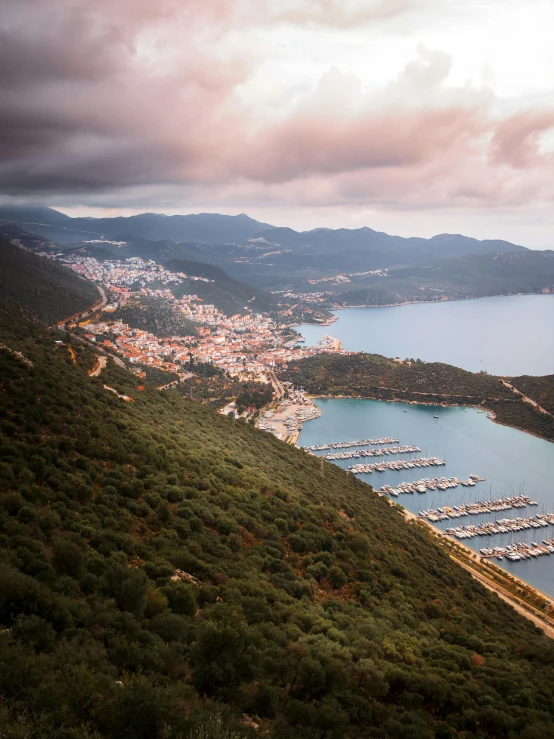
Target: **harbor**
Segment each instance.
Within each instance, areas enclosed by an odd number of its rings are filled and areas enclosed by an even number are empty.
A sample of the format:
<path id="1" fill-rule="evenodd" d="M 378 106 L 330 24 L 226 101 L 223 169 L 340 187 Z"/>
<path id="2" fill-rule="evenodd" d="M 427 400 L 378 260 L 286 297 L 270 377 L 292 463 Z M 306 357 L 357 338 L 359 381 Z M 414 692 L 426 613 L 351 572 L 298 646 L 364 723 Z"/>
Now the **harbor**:
<path id="1" fill-rule="evenodd" d="M 519 542 L 503 547 L 499 546 L 491 548 L 484 548 L 480 549 L 480 553 L 483 558 L 491 558 L 496 557 L 496 559 L 501 560 L 505 557 L 512 562 L 516 562 L 537 557 L 544 555 L 549 555 L 554 553 L 554 538 L 549 539 L 544 539 L 541 543 L 533 542 L 529 544 L 525 542 Z"/>
<path id="2" fill-rule="evenodd" d="M 376 449 L 361 450 L 346 452 L 341 452 L 327 453 L 320 456 L 330 461 L 351 459 L 356 458 L 378 457 L 380 456 L 421 452 L 421 448 L 413 445 L 405 445 L 407 446 L 383 447 Z"/>
<path id="3" fill-rule="evenodd" d="M 490 536 L 546 527 L 554 525 L 554 513 L 547 514 L 539 514 L 535 517 L 521 517 L 501 519 L 493 522 L 478 524 L 470 524 L 453 528 L 447 528 L 446 533 L 459 539 L 463 539 L 472 538 L 478 536 Z"/>
<path id="4" fill-rule="evenodd" d="M 357 476 L 422 520 L 446 535 L 446 529 L 472 524 L 477 527 L 490 523 L 487 535 L 448 537 L 470 548 L 480 557 L 480 548 L 506 547 L 517 539 L 533 550 L 532 542 L 540 544 L 554 535 L 554 529 L 539 524 L 531 512 L 542 515 L 554 510 L 554 489 L 552 485 L 552 471 L 554 467 L 554 445 L 513 429 L 493 423 L 475 408 L 430 406 L 352 398 L 323 399 L 315 398 L 314 402 L 323 413 L 320 417 L 303 425 L 298 444 L 319 456 L 336 455 L 327 461 L 347 469 L 358 463 L 410 462 L 414 457 L 435 457 L 446 462 L 444 466 L 423 468 L 409 467 L 399 474 L 398 469 L 381 467 L 381 471 L 359 472 Z M 517 568 L 517 575 L 540 590 L 554 596 L 554 557 L 531 554 L 526 560 L 494 559 L 495 564 L 509 571 Z M 518 531 L 515 519 L 529 516 L 538 528 L 530 524 Z M 422 452 L 390 453 L 393 447 L 417 447 Z M 389 448 L 389 453 L 355 457 L 348 453 L 377 452 Z M 536 536 L 540 528 L 545 528 L 546 536 Z M 504 519 L 515 521 L 503 527 Z M 387 440 L 376 445 L 369 441 Z"/>
<path id="5" fill-rule="evenodd" d="M 385 437 L 384 438 L 359 440 L 355 441 L 344 441 L 301 447 L 307 451 L 313 452 L 322 451 L 330 449 L 340 449 L 375 445 L 393 443 L 399 443 L 399 438 Z"/>
<path id="6" fill-rule="evenodd" d="M 436 466 L 444 466 L 446 463 L 444 459 L 440 459 L 436 457 L 424 457 L 420 458 L 412 458 L 408 460 L 397 460 L 385 462 L 358 464 L 349 467 L 348 470 L 354 474 L 371 473 L 375 471 L 382 472 L 386 470 L 393 470 L 398 471 L 403 470 Z"/>
<path id="7" fill-rule="evenodd" d="M 536 506 L 539 504 L 527 496 L 523 495 L 518 495 L 505 498 L 498 498 L 493 500 L 479 501 L 463 505 L 445 506 L 436 509 L 431 509 L 420 511 L 419 516 L 433 523 L 443 520 L 448 520 L 465 516 L 471 516 L 487 514 L 508 510 L 515 508 L 523 508 L 527 506 Z"/>

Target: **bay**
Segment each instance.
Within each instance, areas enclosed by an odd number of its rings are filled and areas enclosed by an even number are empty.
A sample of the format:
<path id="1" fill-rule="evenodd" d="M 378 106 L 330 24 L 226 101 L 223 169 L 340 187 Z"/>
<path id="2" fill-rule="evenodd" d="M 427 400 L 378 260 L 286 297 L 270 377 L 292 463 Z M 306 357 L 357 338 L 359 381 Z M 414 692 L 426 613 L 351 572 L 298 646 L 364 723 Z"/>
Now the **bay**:
<path id="1" fill-rule="evenodd" d="M 447 301 L 388 307 L 350 308 L 335 312 L 338 320 L 330 326 L 301 325 L 296 327 L 305 339 L 308 346 L 314 345 L 325 333 L 340 339 L 344 349 L 381 354 L 388 357 L 417 358 L 430 362 L 435 361 L 443 362 L 472 371 L 484 370 L 492 374 L 514 376 L 523 374 L 542 375 L 554 373 L 554 295 L 516 295 L 461 301 Z"/>
<path id="2" fill-rule="evenodd" d="M 538 502 L 539 506 L 461 518 L 434 524 L 443 530 L 460 525 L 488 522 L 502 518 L 528 516 L 554 511 L 554 444 L 517 430 L 496 424 L 474 408 L 427 406 L 349 398 L 345 399 L 315 399 L 323 414 L 317 419 L 304 423 L 298 444 L 305 446 L 341 441 L 388 437 L 398 438 L 402 445 L 415 445 L 423 449 L 421 453 L 390 456 L 385 459 L 406 459 L 416 456 L 438 456 L 446 460 L 445 466 L 359 475 L 361 479 L 378 489 L 386 483 L 394 487 L 401 482 L 430 477 L 444 476 L 465 479 L 472 473 L 486 478 L 486 482 L 479 483 L 473 488 L 461 487 L 439 491 L 401 495 L 394 500 L 417 515 L 421 510 L 525 493 Z M 497 564 L 546 593 L 554 597 L 554 555 L 516 562 L 492 560 Z M 477 551 L 484 547 L 503 546 L 512 543 L 511 533 L 467 539 L 462 542 Z M 554 526 L 514 533 L 513 541 L 537 542 L 554 537 Z M 339 466 L 346 468 L 357 462 L 381 460 L 336 460 Z"/>

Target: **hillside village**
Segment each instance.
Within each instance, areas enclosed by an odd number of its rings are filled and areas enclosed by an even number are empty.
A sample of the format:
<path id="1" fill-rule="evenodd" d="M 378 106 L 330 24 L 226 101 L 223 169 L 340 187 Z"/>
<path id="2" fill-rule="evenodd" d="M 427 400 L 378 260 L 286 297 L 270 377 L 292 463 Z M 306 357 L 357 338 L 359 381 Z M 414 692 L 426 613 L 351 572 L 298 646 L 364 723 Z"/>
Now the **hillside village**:
<path id="1" fill-rule="evenodd" d="M 245 315 L 224 316 L 214 305 L 206 304 L 195 294 L 175 298 L 170 286 L 181 284 L 185 279 L 209 280 L 205 278 L 193 278 L 183 273 L 173 273 L 151 260 L 132 258 L 128 260 L 100 262 L 92 257 L 63 256 L 59 260 L 82 276 L 104 287 L 110 299 L 99 321 L 81 323 L 86 338 L 119 352 L 132 363 L 152 366 L 179 374 L 183 364 L 193 361 L 208 363 L 242 379 L 256 379 L 263 382 L 269 382 L 271 369 L 300 358 L 331 350 L 340 352 L 340 346 L 335 342 L 327 340 L 312 348 L 302 348 L 284 331 L 285 327 L 267 316 L 245 309 Z M 110 320 L 110 314 L 132 297 L 151 297 L 166 300 L 175 312 L 198 324 L 196 337 L 158 337 L 146 331 L 132 328 L 123 322 Z"/>

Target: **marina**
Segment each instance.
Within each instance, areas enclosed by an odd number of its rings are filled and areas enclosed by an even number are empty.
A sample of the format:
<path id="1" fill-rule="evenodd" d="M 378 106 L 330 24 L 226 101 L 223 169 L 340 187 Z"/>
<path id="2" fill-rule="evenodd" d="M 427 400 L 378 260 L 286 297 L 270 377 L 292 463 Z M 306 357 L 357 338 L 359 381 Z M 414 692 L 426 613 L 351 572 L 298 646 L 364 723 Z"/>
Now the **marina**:
<path id="1" fill-rule="evenodd" d="M 380 472 L 387 470 L 394 470 L 396 471 L 434 466 L 444 466 L 446 463 L 444 459 L 440 459 L 436 457 L 430 457 L 428 458 L 412 458 L 408 460 L 399 460 L 384 462 L 361 464 L 353 465 L 348 468 L 353 474 L 372 473 L 375 471 Z"/>
<path id="2" fill-rule="evenodd" d="M 420 511 L 419 516 L 426 519 L 431 522 L 435 522 L 468 516 L 480 515 L 508 510 L 515 508 L 523 508 L 527 506 L 535 506 L 539 504 L 535 501 L 531 500 L 528 496 L 520 495 L 516 496 L 485 501 L 478 501 L 464 505 L 444 506 L 437 509 L 431 509 Z"/>
<path id="3" fill-rule="evenodd" d="M 446 533 L 459 539 L 463 539 L 472 538 L 478 536 L 488 536 L 522 531 L 524 530 L 537 529 L 554 525 L 554 513 L 547 514 L 539 514 L 535 517 L 522 517 L 500 519 L 494 522 L 483 523 L 478 525 L 471 524 L 454 528 L 447 528 Z"/>
<path id="4" fill-rule="evenodd" d="M 321 456 L 330 461 L 341 459 L 342 460 L 355 458 L 374 457 L 389 455 L 422 452 L 421 448 L 411 445 L 405 445 L 407 446 L 385 447 L 376 449 L 360 450 L 345 452 L 326 453 Z"/>
<path id="5" fill-rule="evenodd" d="M 314 402 L 322 411 L 321 417 L 303 424 L 299 442 L 302 446 L 317 449 L 316 454 L 339 453 L 331 462 L 346 469 L 358 462 L 376 463 L 409 460 L 415 456 L 436 457 L 447 463 L 440 468 L 412 468 L 404 469 L 402 474 L 393 469 L 357 474 L 360 478 L 442 532 L 463 524 L 488 525 L 488 535 L 466 537 L 459 540 L 479 554 L 482 546 L 505 548 L 516 539 L 532 549 L 532 543 L 553 536 L 547 527 L 537 524 L 517 530 L 518 521 L 505 533 L 496 522 L 530 516 L 531 510 L 538 514 L 554 511 L 554 487 L 551 480 L 554 467 L 554 444 L 493 422 L 474 408 L 429 406 L 351 398 L 323 399 L 315 398 Z M 507 570 L 517 569 L 517 575 L 540 590 L 554 596 L 554 558 L 533 554 L 526 559 L 512 560 L 503 555 L 503 560 L 494 560 L 497 565 Z M 340 458 L 340 453 L 355 451 L 377 451 L 377 447 L 389 448 L 415 445 L 423 452 L 379 456 L 375 458 Z M 395 439 L 387 444 L 368 445 L 365 449 L 354 446 L 359 440 Z M 536 536 L 541 527 L 545 529 L 547 536 Z M 420 516 L 424 509 L 430 517 Z"/>
<path id="6" fill-rule="evenodd" d="M 534 542 L 530 544 L 523 542 L 519 542 L 503 547 L 484 548 L 480 549 L 480 553 L 483 558 L 490 558 L 495 557 L 500 560 L 504 557 L 510 561 L 515 562 L 545 555 L 549 555 L 554 553 L 554 538 L 543 540 L 541 544 Z"/>
<path id="7" fill-rule="evenodd" d="M 366 446 L 393 443 L 399 443 L 399 438 L 385 437 L 384 438 L 359 440 L 355 441 L 347 441 L 337 442 L 301 447 L 308 451 L 313 452 L 331 449 L 342 449 L 346 448 Z"/>
<path id="8" fill-rule="evenodd" d="M 447 478 L 443 477 L 431 479 L 427 478 L 410 482 L 402 482 L 394 488 L 388 484 L 381 487 L 379 492 L 388 494 L 396 498 L 399 494 L 406 493 L 426 493 L 428 490 L 433 491 L 438 489 L 443 491 L 449 488 L 456 488 L 459 484 L 473 486 L 480 480 L 475 476 L 476 480 L 471 479 L 460 481 L 456 478 Z"/>

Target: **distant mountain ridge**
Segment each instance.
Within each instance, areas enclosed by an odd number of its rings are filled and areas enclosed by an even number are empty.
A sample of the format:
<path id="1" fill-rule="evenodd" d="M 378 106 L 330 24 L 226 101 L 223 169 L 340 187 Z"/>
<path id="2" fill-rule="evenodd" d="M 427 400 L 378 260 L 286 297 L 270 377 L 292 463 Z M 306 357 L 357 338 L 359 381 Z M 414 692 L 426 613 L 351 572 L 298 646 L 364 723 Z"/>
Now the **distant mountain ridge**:
<path id="1" fill-rule="evenodd" d="M 479 240 L 458 234 L 442 234 L 429 238 L 394 236 L 365 227 L 358 229 L 316 229 L 304 232 L 298 232 L 288 228 L 275 228 L 257 234 L 256 241 L 265 241 L 267 244 L 292 250 L 298 267 L 322 266 L 321 258 L 325 257 L 325 267 L 347 270 L 360 268 L 373 269 L 394 266 L 410 266 L 435 260 L 474 254 L 527 251 L 526 247 L 499 240 Z M 287 254 L 276 257 L 273 261 L 290 261 L 291 257 Z"/>
<path id="2" fill-rule="evenodd" d="M 395 236 L 366 227 L 355 229 L 339 229 L 319 228 L 302 232 L 286 227 L 277 227 L 255 220 L 244 214 L 233 216 L 208 213 L 169 216 L 155 213 L 145 213 L 128 217 L 98 218 L 87 217 L 73 218 L 51 208 L 39 207 L 0 206 L 0 223 L 15 223 L 30 232 L 45 236 L 61 244 L 68 244 L 101 238 L 120 241 L 124 236 L 157 242 L 165 240 L 204 244 L 249 243 L 273 245 L 290 249 L 296 254 L 302 255 L 298 266 L 309 266 L 323 255 L 331 260 L 330 267 L 344 265 L 351 266 L 360 260 L 359 252 L 372 253 L 375 264 L 385 261 L 408 265 L 421 264 L 433 259 L 494 252 L 498 250 L 505 252 L 524 251 L 525 247 L 501 240 L 479 240 L 458 234 L 441 234 L 428 238 Z"/>
<path id="3" fill-rule="evenodd" d="M 36 207 L 0 207 L 0 220 L 16 223 L 29 231 L 49 238 L 61 244 L 76 243 L 83 240 L 96 238 L 119 239 L 122 234 L 131 234 L 138 237 L 154 241 L 168 240 L 204 243 L 221 243 L 245 241 L 259 232 L 273 228 L 270 224 L 257 221 L 244 214 L 233 216 L 206 213 L 168 216 L 163 214 L 147 213 L 127 217 L 101 218 L 84 217 L 72 218 L 50 208 Z"/>

